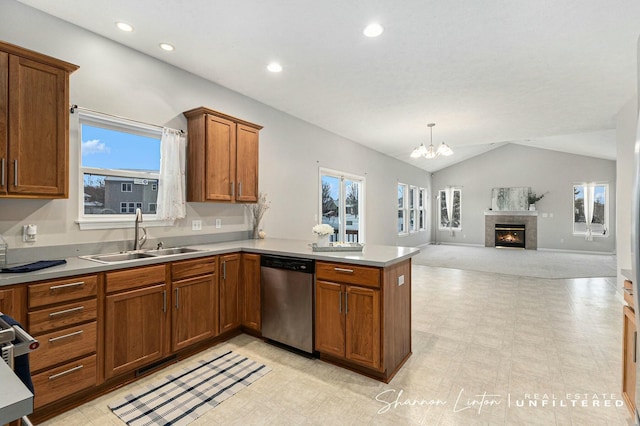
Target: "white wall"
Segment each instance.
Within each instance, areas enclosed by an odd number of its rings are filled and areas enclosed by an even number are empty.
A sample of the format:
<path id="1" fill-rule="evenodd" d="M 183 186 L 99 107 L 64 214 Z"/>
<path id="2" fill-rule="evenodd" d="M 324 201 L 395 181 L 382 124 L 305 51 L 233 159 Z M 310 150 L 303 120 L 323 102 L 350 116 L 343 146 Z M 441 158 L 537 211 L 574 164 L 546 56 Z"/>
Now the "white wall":
<path id="1" fill-rule="evenodd" d="M 634 153 L 636 138 L 637 110 L 637 100 L 634 96 L 621 110 L 616 117 L 617 163 L 618 201 L 617 206 L 617 244 L 618 288 L 622 288 L 624 278 L 621 274 L 620 269 L 632 269 L 631 224 L 631 213 L 632 205 L 631 198 L 633 187 Z"/>
<path id="2" fill-rule="evenodd" d="M 538 249 L 574 250 L 613 253 L 615 249 L 616 221 L 616 162 L 612 161 L 513 144 L 508 144 L 432 174 L 432 184 L 434 191 L 449 186 L 462 186 L 462 230 L 451 237 L 448 231 L 436 231 L 435 239 L 439 242 L 480 245 L 484 246 L 484 211 L 491 207 L 491 189 L 498 187 L 531 187 L 538 195 L 545 193 L 544 198 L 537 203 L 538 217 Z M 608 238 L 594 238 L 592 242 L 585 241 L 584 236 L 572 236 L 573 184 L 593 181 L 609 183 L 610 207 L 610 230 Z M 543 217 L 543 213 L 553 213 L 553 217 Z M 438 222 L 434 213 L 434 223 Z"/>
<path id="3" fill-rule="evenodd" d="M 401 239 L 396 234 L 397 181 L 430 188 L 430 176 L 424 171 L 376 152 L 189 73 L 11 0 L 3 0 L 0 4 L 0 39 L 33 50 L 79 65 L 80 69 L 70 76 L 70 102 L 80 106 L 141 121 L 186 130 L 186 121 L 181 112 L 200 106 L 204 106 L 265 126 L 260 135 L 260 190 L 268 194 L 271 205 L 262 225 L 269 237 L 275 237 L 313 240 L 312 227 L 317 222 L 318 202 L 318 167 L 325 167 L 366 176 L 366 243 L 415 246 L 429 241 L 428 233 L 424 232 Z M 11 248 L 28 247 L 20 239 L 22 224 L 33 223 L 38 225 L 38 247 L 62 244 L 130 240 L 133 236 L 131 229 L 100 231 L 79 231 L 75 222 L 78 213 L 79 145 L 76 116 L 72 114 L 70 142 L 70 198 L 66 200 L 24 200 L 0 199 L 0 234 L 4 235 Z M 203 219 L 203 235 L 249 230 L 243 206 L 218 203 L 188 203 L 186 219 L 178 222 L 173 228 L 149 228 L 150 238 L 195 235 L 190 226 L 192 219 Z M 222 218 L 223 228 L 218 230 L 214 228 L 216 218 Z"/>

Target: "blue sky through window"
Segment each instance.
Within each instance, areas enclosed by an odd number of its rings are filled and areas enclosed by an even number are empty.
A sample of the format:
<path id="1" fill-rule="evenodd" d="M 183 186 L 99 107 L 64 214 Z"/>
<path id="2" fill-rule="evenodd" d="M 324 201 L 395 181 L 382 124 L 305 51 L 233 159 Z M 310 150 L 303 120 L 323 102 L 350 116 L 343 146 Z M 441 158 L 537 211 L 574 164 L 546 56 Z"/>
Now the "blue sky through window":
<path id="1" fill-rule="evenodd" d="M 160 137 L 155 138 L 101 128 L 83 124 L 82 129 L 82 167 L 89 167 L 111 169 L 140 170 L 159 171 L 160 163 Z"/>

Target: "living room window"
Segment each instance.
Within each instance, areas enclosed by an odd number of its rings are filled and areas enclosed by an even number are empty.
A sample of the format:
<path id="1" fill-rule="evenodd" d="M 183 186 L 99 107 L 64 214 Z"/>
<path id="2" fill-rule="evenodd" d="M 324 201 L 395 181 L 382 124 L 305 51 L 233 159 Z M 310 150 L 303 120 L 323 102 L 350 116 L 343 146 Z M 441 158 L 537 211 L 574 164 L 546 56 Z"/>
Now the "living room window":
<path id="1" fill-rule="evenodd" d="M 426 188 L 419 188 L 417 193 L 418 199 L 417 205 L 418 223 L 418 230 L 422 231 L 426 229 Z"/>
<path id="2" fill-rule="evenodd" d="M 160 143 L 163 129 L 128 120 L 92 112 L 78 112 L 81 146 L 80 172 L 82 177 L 79 189 L 83 195 L 80 199 L 79 218 L 78 222 L 82 229 L 113 228 L 127 226 L 132 223 L 136 208 L 141 208 L 147 223 L 156 219 L 155 207 L 157 202 L 160 165 Z"/>
<path id="3" fill-rule="evenodd" d="M 331 237 L 331 241 L 364 243 L 364 193 L 365 178 L 333 170 L 320 168 L 320 202 L 322 223 L 331 225 L 336 233 Z"/>
<path id="4" fill-rule="evenodd" d="M 440 230 L 461 231 L 461 209 L 462 205 L 461 198 L 461 188 L 453 187 L 447 187 L 447 188 L 439 190 L 438 205 L 438 221 Z"/>
<path id="5" fill-rule="evenodd" d="M 608 236 L 609 217 L 609 191 L 608 184 L 598 183 L 573 184 L 573 235 L 583 235 L 588 239 L 592 239 L 592 237 L 604 237 Z"/>
<path id="6" fill-rule="evenodd" d="M 408 222 L 408 203 L 407 199 L 408 189 L 408 184 L 398 183 L 397 202 L 398 212 L 397 229 L 398 235 L 406 235 L 409 233 L 407 224 Z"/>

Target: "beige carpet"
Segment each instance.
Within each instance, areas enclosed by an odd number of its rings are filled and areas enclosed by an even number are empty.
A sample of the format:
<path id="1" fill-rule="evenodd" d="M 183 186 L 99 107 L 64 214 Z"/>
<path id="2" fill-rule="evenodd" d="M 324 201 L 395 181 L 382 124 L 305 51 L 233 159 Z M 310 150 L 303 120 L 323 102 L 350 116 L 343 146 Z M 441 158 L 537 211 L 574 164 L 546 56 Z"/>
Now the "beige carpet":
<path id="1" fill-rule="evenodd" d="M 615 277 L 617 269 L 615 255 L 561 252 L 538 250 L 519 250 L 466 246 L 444 245 L 430 245 L 421 247 L 421 253 L 413 257 L 413 263 L 421 265 L 522 276 L 557 279 L 566 278 Z"/>

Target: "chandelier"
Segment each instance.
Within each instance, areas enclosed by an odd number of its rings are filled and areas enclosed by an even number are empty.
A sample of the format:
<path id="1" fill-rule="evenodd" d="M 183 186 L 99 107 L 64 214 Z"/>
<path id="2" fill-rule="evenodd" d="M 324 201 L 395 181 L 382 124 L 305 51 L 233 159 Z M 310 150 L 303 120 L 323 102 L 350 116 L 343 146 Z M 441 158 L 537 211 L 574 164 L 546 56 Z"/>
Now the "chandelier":
<path id="1" fill-rule="evenodd" d="M 453 154 L 453 150 L 444 142 L 441 143 L 437 150 L 433 147 L 433 138 L 432 134 L 435 123 L 430 123 L 426 125 L 430 128 L 430 143 L 429 148 L 425 147 L 424 143 L 421 143 L 419 147 L 415 148 L 411 154 L 411 158 L 417 158 L 424 157 L 428 159 L 433 159 L 439 156 L 449 156 Z"/>

